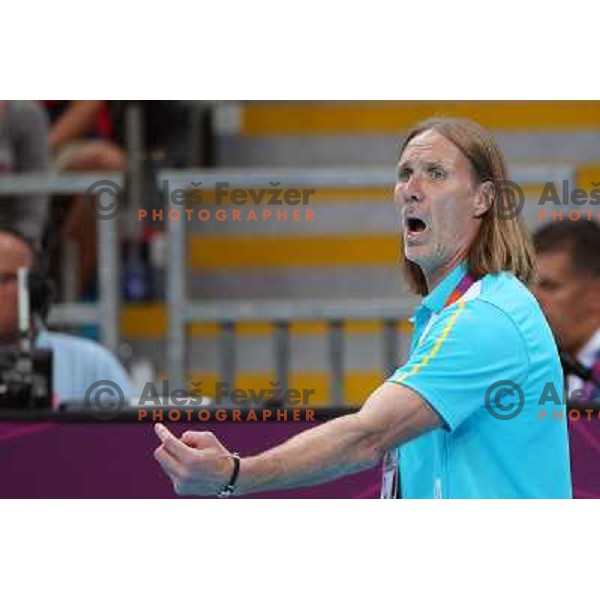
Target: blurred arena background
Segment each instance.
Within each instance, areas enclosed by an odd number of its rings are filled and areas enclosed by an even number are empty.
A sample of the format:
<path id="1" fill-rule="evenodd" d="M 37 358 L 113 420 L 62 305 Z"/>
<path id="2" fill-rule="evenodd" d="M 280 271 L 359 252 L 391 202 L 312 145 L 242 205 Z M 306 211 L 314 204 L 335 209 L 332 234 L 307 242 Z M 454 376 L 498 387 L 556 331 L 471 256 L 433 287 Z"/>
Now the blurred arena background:
<path id="1" fill-rule="evenodd" d="M 93 170 L 53 171 L 50 179 L 34 174 L 3 173 L 0 182 L 1 195 L 41 193 L 51 196 L 51 222 L 65 225 L 67 211 L 78 214 L 71 232 L 57 234 L 51 251 L 53 274 L 58 282 L 58 295 L 49 317 L 51 327 L 96 339 L 115 353 L 131 375 L 135 394 L 141 393 L 147 381 L 155 381 L 159 394 L 163 379 L 172 387 L 202 388 L 202 394 L 211 397 L 219 380 L 244 389 L 294 388 L 315 390 L 311 406 L 358 406 L 408 352 L 411 329 L 407 319 L 418 300 L 406 291 L 398 266 L 400 252 L 399 227 L 392 199 L 398 146 L 409 126 L 432 115 L 470 117 L 491 130 L 505 153 L 511 176 L 525 190 L 525 217 L 532 230 L 540 224 L 537 201 L 547 181 L 590 190 L 600 179 L 600 102 L 521 101 L 517 102 L 168 102 L 102 101 L 92 137 L 107 140 L 121 151 L 122 160 Z M 168 210 L 163 181 L 168 180 L 169 189 L 188 189 L 188 207 L 200 208 L 193 198 L 194 189 L 202 189 L 202 209 L 216 206 L 210 182 L 227 181 L 231 187 L 281 189 L 298 188 L 315 189 L 307 207 L 314 211 L 314 220 L 285 221 L 181 220 L 139 218 L 139 210 Z M 76 205 L 96 181 L 116 181 L 123 191 L 124 208 L 115 219 L 96 219 Z M 57 106 L 45 105 L 51 116 Z M 252 205 L 238 207 L 245 215 Z"/>

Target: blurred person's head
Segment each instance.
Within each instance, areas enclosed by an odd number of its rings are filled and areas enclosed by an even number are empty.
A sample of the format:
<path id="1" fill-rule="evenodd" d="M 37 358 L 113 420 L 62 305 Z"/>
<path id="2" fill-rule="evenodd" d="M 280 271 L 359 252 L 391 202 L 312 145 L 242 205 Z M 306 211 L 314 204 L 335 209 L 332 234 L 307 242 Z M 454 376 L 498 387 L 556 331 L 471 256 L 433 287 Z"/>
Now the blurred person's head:
<path id="1" fill-rule="evenodd" d="M 537 255 L 538 278 L 533 290 L 562 349 L 575 356 L 585 345 L 600 326 L 600 227 L 595 221 L 564 222 L 558 221 L 550 224 L 537 231 L 534 236 L 534 242 Z"/>
<path id="2" fill-rule="evenodd" d="M 24 267 L 31 268 L 33 265 L 34 253 L 30 245 L 23 239 L 11 232 L 0 231 L 0 339 L 10 339 L 16 334 L 18 323 L 18 295 L 17 272 L 19 268 Z"/>
<path id="3" fill-rule="evenodd" d="M 514 199 L 507 197 L 501 183 L 508 178 L 503 156 L 489 133 L 474 122 L 463 119 L 431 119 L 418 124 L 410 131 L 400 151 L 395 198 L 400 213 L 404 247 L 403 267 L 411 289 L 418 294 L 425 295 L 451 270 L 462 261 L 466 261 L 470 272 L 478 278 L 490 273 L 511 270 L 523 283 L 529 283 L 534 274 L 533 252 L 528 234 L 519 216 L 511 218 L 498 218 L 499 211 L 494 209 L 494 203 L 509 207 Z"/>
<path id="4" fill-rule="evenodd" d="M 24 267 L 30 269 L 28 284 L 29 285 L 30 299 L 29 305 L 32 318 L 36 314 L 43 322 L 46 317 L 52 294 L 52 286 L 48 280 L 44 262 L 41 256 L 37 254 L 30 242 L 20 235 L 12 231 L 0 230 L 0 341 L 13 341 L 18 332 L 18 281 L 17 277 L 18 269 Z"/>

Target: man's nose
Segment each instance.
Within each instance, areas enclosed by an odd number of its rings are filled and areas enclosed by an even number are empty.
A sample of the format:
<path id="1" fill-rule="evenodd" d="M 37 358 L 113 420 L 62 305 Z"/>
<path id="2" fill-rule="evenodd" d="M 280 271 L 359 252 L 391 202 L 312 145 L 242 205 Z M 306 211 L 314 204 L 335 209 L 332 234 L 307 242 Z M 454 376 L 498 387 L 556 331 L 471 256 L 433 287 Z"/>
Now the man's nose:
<path id="1" fill-rule="evenodd" d="M 423 194 L 422 183 L 421 178 L 419 174 L 412 174 L 408 180 L 404 183 L 402 192 L 403 200 L 405 203 L 420 202 L 423 198 Z"/>

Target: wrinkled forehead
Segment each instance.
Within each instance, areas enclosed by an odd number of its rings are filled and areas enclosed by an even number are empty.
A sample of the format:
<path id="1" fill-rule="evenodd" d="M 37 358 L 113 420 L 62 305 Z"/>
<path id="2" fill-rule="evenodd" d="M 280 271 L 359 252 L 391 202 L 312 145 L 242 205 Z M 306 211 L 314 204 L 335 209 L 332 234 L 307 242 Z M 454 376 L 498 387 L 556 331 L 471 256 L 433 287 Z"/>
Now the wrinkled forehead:
<path id="1" fill-rule="evenodd" d="M 453 143 L 435 130 L 428 130 L 414 137 L 407 145 L 399 159 L 399 165 L 405 165 L 421 163 L 437 163 L 457 166 L 461 165 L 469 167 L 469 162 L 460 149 Z"/>

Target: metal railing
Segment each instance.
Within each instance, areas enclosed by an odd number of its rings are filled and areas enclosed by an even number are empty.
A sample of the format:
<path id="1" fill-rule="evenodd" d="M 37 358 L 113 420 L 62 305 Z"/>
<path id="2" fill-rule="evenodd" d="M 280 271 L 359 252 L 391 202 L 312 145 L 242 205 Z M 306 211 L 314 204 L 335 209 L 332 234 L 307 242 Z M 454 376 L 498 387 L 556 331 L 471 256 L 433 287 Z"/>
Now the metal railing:
<path id="1" fill-rule="evenodd" d="M 186 323 L 219 323 L 219 350 L 220 378 L 230 386 L 234 381 L 236 358 L 235 325 L 244 322 L 269 322 L 274 324 L 273 366 L 278 387 L 288 389 L 290 366 L 290 339 L 289 326 L 291 322 L 322 321 L 328 325 L 328 363 L 330 375 L 330 403 L 334 406 L 342 406 L 344 402 L 343 388 L 344 366 L 344 322 L 349 321 L 380 321 L 383 325 L 382 341 L 385 372 L 391 373 L 398 364 L 399 352 L 398 325 L 410 317 L 416 305 L 416 300 L 407 298 L 392 299 L 346 300 L 309 300 L 245 302 L 220 301 L 187 303 L 182 312 L 168 324 L 178 328 L 176 343 L 180 343 L 179 335 L 183 335 Z M 185 369 L 177 371 L 175 366 L 169 366 L 169 380 L 179 382 L 185 388 Z"/>
<path id="2" fill-rule="evenodd" d="M 168 262 L 166 286 L 166 300 L 168 317 L 167 366 L 170 380 L 177 387 L 186 387 L 186 325 L 196 322 L 217 322 L 220 328 L 219 347 L 221 378 L 231 383 L 235 372 L 236 323 L 251 321 L 267 321 L 275 324 L 274 362 L 277 379 L 284 386 L 289 381 L 289 322 L 323 320 L 328 324 L 329 358 L 331 377 L 331 401 L 338 406 L 342 400 L 344 320 L 377 320 L 383 322 L 383 341 L 386 370 L 394 367 L 398 355 L 396 326 L 398 322 L 406 319 L 414 310 L 414 301 L 403 299 L 374 299 L 366 301 L 332 300 L 189 302 L 186 289 L 186 228 L 184 219 L 168 220 Z M 370 168 L 366 169 L 325 168 L 321 169 L 246 169 L 185 170 L 161 170 L 157 172 L 157 184 L 167 180 L 171 189 L 192 189 L 192 182 L 202 182 L 203 189 L 209 189 L 219 182 L 227 182 L 231 187 L 250 188 L 269 185 L 273 181 L 282 189 L 302 187 L 322 189 L 377 188 L 392 188 L 394 184 L 393 169 Z M 74 303 L 53 306 L 49 322 L 65 324 L 95 323 L 99 325 L 102 343 L 115 352 L 119 347 L 119 249 L 116 220 L 99 220 L 98 254 L 99 268 L 99 301 L 97 305 Z M 32 174 L 0 176 L 0 201 L 8 195 L 45 194 L 85 194 L 94 182 L 107 179 L 122 187 L 124 182 L 123 173 L 97 173 L 49 175 Z M 575 183 L 576 171 L 574 167 L 527 166 L 512 169 L 513 179 L 527 186 L 542 185 L 549 181 Z"/>
<path id="3" fill-rule="evenodd" d="M 167 361 L 170 380 L 185 387 L 185 327 L 194 321 L 215 322 L 220 324 L 219 351 L 222 380 L 231 382 L 235 369 L 235 323 L 249 321 L 266 321 L 275 323 L 275 351 L 274 362 L 277 379 L 283 386 L 288 380 L 289 354 L 289 321 L 319 320 L 328 322 L 329 370 L 331 374 L 330 401 L 336 407 L 343 402 L 343 321 L 348 320 L 378 320 L 384 322 L 383 336 L 386 371 L 395 365 L 398 352 L 395 330 L 397 322 L 408 318 L 414 308 L 414 301 L 400 299 L 396 300 L 342 301 L 313 300 L 257 302 L 187 302 L 184 273 L 180 266 L 185 264 L 185 224 L 183 219 L 168 221 L 170 250 L 167 295 L 169 322 Z M 282 189 L 303 187 L 323 189 L 350 188 L 394 188 L 394 170 L 377 168 L 365 169 L 306 169 L 245 169 L 202 171 L 164 171 L 159 174 L 160 179 L 167 179 L 173 188 L 192 189 L 190 182 L 202 182 L 203 188 L 209 188 L 226 180 L 231 187 L 247 188 L 265 186 L 270 182 L 276 182 Z M 527 166 L 514 168 L 511 172 L 514 179 L 525 186 L 543 185 L 547 182 L 575 181 L 576 171 L 574 167 Z"/>

